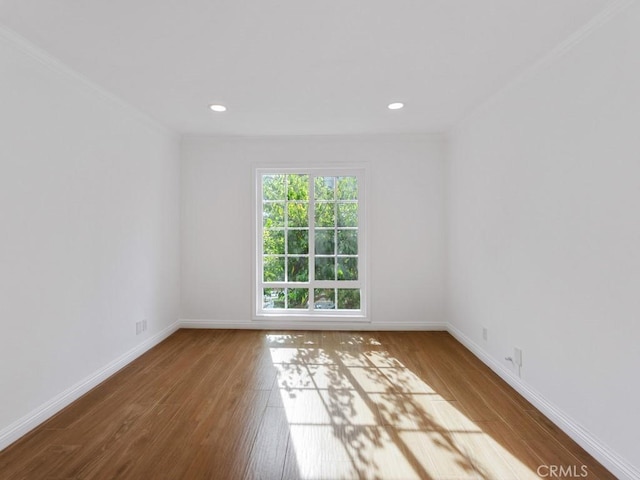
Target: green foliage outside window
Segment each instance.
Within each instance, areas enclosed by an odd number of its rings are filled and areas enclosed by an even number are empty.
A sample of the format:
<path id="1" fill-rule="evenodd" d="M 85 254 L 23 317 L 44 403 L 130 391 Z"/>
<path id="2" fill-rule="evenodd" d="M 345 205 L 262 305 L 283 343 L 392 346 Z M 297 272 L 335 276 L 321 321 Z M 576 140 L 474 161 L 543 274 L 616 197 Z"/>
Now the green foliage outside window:
<path id="1" fill-rule="evenodd" d="M 285 175 L 264 175 L 262 184 L 263 188 L 263 200 L 285 200 Z"/>
<path id="2" fill-rule="evenodd" d="M 338 200 L 358 200 L 358 191 L 357 178 L 352 176 L 346 177 L 338 177 L 337 184 L 337 196 Z"/>
<path id="3" fill-rule="evenodd" d="M 360 289 L 338 289 L 338 309 L 360 309 Z"/>
<path id="4" fill-rule="evenodd" d="M 264 282 L 280 282 L 285 281 L 285 258 L 281 257 L 265 256 L 263 262 L 264 266 L 263 271 L 263 278 Z"/>

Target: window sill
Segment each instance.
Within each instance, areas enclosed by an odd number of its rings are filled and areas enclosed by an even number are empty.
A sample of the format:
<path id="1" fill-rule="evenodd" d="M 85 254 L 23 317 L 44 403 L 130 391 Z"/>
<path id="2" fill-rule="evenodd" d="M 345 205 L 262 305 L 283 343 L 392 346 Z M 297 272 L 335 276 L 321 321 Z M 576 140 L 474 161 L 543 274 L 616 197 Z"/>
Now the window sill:
<path id="1" fill-rule="evenodd" d="M 325 323 L 329 322 L 344 323 L 349 322 L 370 323 L 370 319 L 364 313 L 350 314 L 313 314 L 283 313 L 277 312 L 279 313 L 262 313 L 254 315 L 253 320 L 257 322 L 278 322 L 287 321 L 314 322 Z"/>

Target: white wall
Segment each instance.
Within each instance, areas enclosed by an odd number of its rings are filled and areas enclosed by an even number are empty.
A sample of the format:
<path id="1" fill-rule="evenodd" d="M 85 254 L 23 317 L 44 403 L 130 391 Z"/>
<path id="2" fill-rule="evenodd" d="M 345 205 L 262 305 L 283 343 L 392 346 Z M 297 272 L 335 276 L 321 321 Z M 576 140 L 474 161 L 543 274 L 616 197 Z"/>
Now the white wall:
<path id="1" fill-rule="evenodd" d="M 179 140 L 81 79 L 5 31 L 0 31 L 0 392 L 0 448 L 33 425 L 27 415 L 38 415 L 42 406 L 176 322 L 179 309 Z M 135 322 L 147 318 L 149 329 L 136 337 Z"/>
<path id="2" fill-rule="evenodd" d="M 369 214 L 370 294 L 370 319 L 375 328 L 417 328 L 443 324 L 444 272 L 443 245 L 444 233 L 443 212 L 444 151 L 441 136 L 408 135 L 404 136 L 352 137 L 227 138 L 189 137 L 182 141 L 182 319 L 204 320 L 203 325 L 257 326 L 261 321 L 252 322 L 252 236 L 254 231 L 252 213 L 254 193 L 253 164 L 259 162 L 296 165 L 352 162 L 368 164 L 370 183 L 367 188 Z"/>
<path id="3" fill-rule="evenodd" d="M 640 468 L 640 384 L 637 377 L 640 364 L 640 59 L 640 5 L 635 4 L 586 36 L 570 50 L 546 62 L 512 86 L 461 125 L 452 135 L 452 156 L 447 175 L 449 180 L 448 206 L 450 259 L 448 312 L 454 328 L 503 367 L 510 365 L 503 359 L 517 346 L 523 349 L 522 381 L 584 430 L 584 438 L 594 438 L 607 460 Z M 489 328 L 488 342 L 482 340 L 482 326 Z"/>

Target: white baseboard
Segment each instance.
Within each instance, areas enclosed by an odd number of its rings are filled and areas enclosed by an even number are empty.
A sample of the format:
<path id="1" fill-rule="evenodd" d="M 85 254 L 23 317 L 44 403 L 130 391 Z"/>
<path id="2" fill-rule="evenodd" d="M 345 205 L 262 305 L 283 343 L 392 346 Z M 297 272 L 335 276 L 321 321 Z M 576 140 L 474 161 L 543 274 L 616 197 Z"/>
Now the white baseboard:
<path id="1" fill-rule="evenodd" d="M 405 322 L 390 322 L 382 323 L 354 321 L 305 321 L 280 319 L 245 321 L 208 320 L 200 319 L 183 319 L 179 321 L 180 328 L 225 329 L 281 330 L 333 330 L 356 331 L 447 331 L 447 323 Z"/>
<path id="2" fill-rule="evenodd" d="M 547 417 L 618 478 L 622 480 L 640 480 L 640 471 L 600 441 L 578 423 L 567 415 L 532 387 L 524 382 L 483 350 L 478 344 L 474 342 L 461 331 L 449 323 L 446 330 L 519 393 L 529 401 Z"/>
<path id="3" fill-rule="evenodd" d="M 174 322 L 173 324 L 143 342 L 92 374 L 82 380 L 0 431 L 0 452 L 8 446 L 48 419 L 131 362 L 179 329 L 179 322 Z"/>

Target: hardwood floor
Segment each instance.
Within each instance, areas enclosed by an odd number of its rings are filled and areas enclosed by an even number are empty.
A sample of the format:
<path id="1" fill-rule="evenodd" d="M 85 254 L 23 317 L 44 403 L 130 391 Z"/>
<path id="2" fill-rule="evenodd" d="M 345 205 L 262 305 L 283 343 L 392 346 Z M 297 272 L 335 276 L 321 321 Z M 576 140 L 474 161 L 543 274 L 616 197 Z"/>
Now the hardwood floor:
<path id="1" fill-rule="evenodd" d="M 29 434 L 0 453 L 0 478 L 5 479 L 328 479 L 356 478 L 377 479 L 474 479 L 587 478 L 592 480 L 616 478 L 449 335 L 443 332 L 281 332 L 210 330 L 180 330 Z"/>

